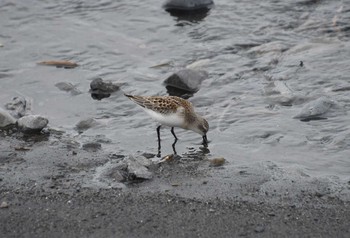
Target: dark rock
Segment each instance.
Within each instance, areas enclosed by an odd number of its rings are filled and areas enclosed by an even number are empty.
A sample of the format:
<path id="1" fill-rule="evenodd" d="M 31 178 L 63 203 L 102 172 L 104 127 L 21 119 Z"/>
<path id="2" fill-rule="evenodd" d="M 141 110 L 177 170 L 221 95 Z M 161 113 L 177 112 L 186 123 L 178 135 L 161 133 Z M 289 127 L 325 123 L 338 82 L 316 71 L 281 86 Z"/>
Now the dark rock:
<path id="1" fill-rule="evenodd" d="M 91 93 L 91 97 L 95 100 L 102 100 L 103 98 L 107 98 L 111 96 L 111 94 L 110 93 L 106 93 L 101 91 L 90 91 Z"/>
<path id="2" fill-rule="evenodd" d="M 10 125 L 14 125 L 16 123 L 16 119 L 6 111 L 4 109 L 0 108 L 0 128 L 2 128 Z"/>
<path id="3" fill-rule="evenodd" d="M 95 78 L 90 84 L 90 89 L 91 97 L 96 100 L 101 100 L 101 99 L 109 97 L 111 94 L 112 93 L 118 91 L 121 85 L 113 83 L 109 81 L 108 82 L 104 82 L 101 78 Z"/>
<path id="4" fill-rule="evenodd" d="M 198 71 L 190 69 L 183 69 L 173 74 L 167 78 L 164 82 L 165 85 L 170 95 L 179 96 L 187 94 L 191 95 L 199 90 L 201 85 L 202 81 L 208 77 L 208 74 L 204 71 Z"/>
<path id="5" fill-rule="evenodd" d="M 109 81 L 107 82 L 104 81 L 100 78 L 96 78 L 90 83 L 90 87 L 92 91 L 101 91 L 107 93 L 112 93 L 118 91 L 121 85 L 115 84 Z"/>
<path id="6" fill-rule="evenodd" d="M 19 118 L 25 116 L 28 111 L 30 111 L 30 104 L 25 98 L 21 97 L 14 97 L 11 102 L 10 102 L 5 105 L 6 109 L 10 110 L 12 115 L 16 118 Z"/>
<path id="7" fill-rule="evenodd" d="M 189 11 L 202 9 L 206 9 L 211 8 L 214 4 L 215 3 L 211 0 L 168 0 L 163 4 L 163 8 L 168 11 L 175 10 Z"/>
<path id="8" fill-rule="evenodd" d="M 81 147 L 85 150 L 91 152 L 95 152 L 101 149 L 102 147 L 103 146 L 99 143 L 95 142 L 88 142 L 90 143 L 86 143 Z"/>
<path id="9" fill-rule="evenodd" d="M 43 117 L 39 115 L 30 115 L 22 117 L 17 121 L 18 126 L 24 131 L 40 131 L 47 126 L 48 122 L 49 122 L 48 119 Z"/>
<path id="10" fill-rule="evenodd" d="M 305 105 L 301 110 L 294 118 L 299 119 L 302 121 L 308 121 L 312 120 L 327 119 L 325 118 L 327 111 L 328 113 L 331 108 L 331 107 L 335 105 L 335 102 L 326 97 L 322 97 L 310 102 Z"/>

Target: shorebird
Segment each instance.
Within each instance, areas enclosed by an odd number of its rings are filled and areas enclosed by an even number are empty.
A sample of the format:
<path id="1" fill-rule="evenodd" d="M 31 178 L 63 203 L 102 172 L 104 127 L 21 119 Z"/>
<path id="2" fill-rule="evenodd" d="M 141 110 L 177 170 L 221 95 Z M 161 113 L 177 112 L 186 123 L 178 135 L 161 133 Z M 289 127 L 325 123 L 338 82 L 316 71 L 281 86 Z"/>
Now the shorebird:
<path id="1" fill-rule="evenodd" d="M 137 104 L 142 107 L 144 111 L 150 115 L 154 119 L 161 124 L 157 127 L 158 145 L 158 155 L 160 156 L 161 143 L 160 140 L 160 129 L 162 125 L 171 127 L 171 132 L 175 139 L 173 146 L 174 153 L 176 154 L 175 145 L 178 139 L 174 131 L 174 127 L 179 127 L 184 129 L 191 130 L 201 135 L 203 139 L 202 143 L 206 148 L 208 144 L 207 136 L 206 135 L 209 129 L 209 125 L 207 121 L 201 116 L 196 113 L 191 103 L 188 101 L 179 97 L 173 96 L 138 96 L 125 94 L 126 98 L 127 97 Z"/>

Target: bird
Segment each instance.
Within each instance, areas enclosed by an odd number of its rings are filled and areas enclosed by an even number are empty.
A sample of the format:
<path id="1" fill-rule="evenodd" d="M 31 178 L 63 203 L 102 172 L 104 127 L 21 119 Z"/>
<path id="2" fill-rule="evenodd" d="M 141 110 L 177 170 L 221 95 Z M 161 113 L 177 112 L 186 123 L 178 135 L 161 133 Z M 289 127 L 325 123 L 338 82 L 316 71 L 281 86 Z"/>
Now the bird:
<path id="1" fill-rule="evenodd" d="M 173 146 L 174 153 L 176 154 L 175 145 L 178 139 L 174 131 L 174 127 L 179 127 L 184 129 L 191 130 L 201 135 L 203 140 L 202 144 L 206 147 L 208 146 L 207 133 L 209 129 L 209 122 L 200 115 L 195 112 L 192 104 L 188 101 L 182 98 L 175 96 L 140 96 L 127 94 L 123 94 L 127 97 L 132 101 L 142 107 L 143 110 L 156 121 L 161 124 L 157 127 L 158 145 L 158 156 L 160 156 L 161 143 L 160 136 L 160 129 L 162 125 L 171 127 L 171 132 L 175 139 Z"/>

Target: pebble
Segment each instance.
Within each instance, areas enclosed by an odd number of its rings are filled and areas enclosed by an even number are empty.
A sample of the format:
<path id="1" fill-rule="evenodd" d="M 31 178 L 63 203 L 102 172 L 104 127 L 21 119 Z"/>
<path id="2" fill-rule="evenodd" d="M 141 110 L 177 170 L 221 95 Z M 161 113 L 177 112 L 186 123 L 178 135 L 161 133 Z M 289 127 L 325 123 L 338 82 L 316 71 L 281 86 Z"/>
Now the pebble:
<path id="1" fill-rule="evenodd" d="M 89 119 L 84 119 L 80 121 L 76 124 L 75 128 L 78 132 L 82 132 L 87 130 L 97 125 L 98 125 L 98 123 L 95 119 L 91 118 L 87 118 Z"/>
<path id="2" fill-rule="evenodd" d="M 146 152 L 141 155 L 148 159 L 154 158 L 156 155 L 157 154 L 149 153 Z"/>
<path id="3" fill-rule="evenodd" d="M 48 122 L 49 122 L 48 119 L 39 115 L 28 115 L 23 117 L 22 117 L 17 121 L 19 128 L 20 126 L 23 131 L 40 131 L 47 126 Z"/>
<path id="4" fill-rule="evenodd" d="M 257 225 L 254 230 L 256 233 L 261 233 L 265 231 L 265 227 L 261 225 Z"/>
<path id="5" fill-rule="evenodd" d="M 26 115 L 29 110 L 30 112 L 31 107 L 29 102 L 23 97 L 14 97 L 11 102 L 7 103 L 5 106 L 7 110 L 9 110 L 12 115 L 16 118 L 20 118 Z"/>
<path id="6" fill-rule="evenodd" d="M 9 204 L 5 201 L 4 201 L 0 204 L 0 208 L 8 208 L 9 206 Z"/>
<path id="7" fill-rule="evenodd" d="M 152 172 L 151 172 L 142 164 L 132 156 L 129 156 L 128 160 L 127 161 L 128 169 L 128 173 L 133 175 L 137 178 L 142 179 L 151 179 L 153 176 Z"/>
<path id="8" fill-rule="evenodd" d="M 124 182 L 127 178 L 128 177 L 127 174 L 126 169 L 127 171 L 127 165 L 125 164 L 118 164 L 117 166 L 113 167 L 107 171 L 106 176 L 114 181 L 120 182 Z"/>
<path id="9" fill-rule="evenodd" d="M 16 123 L 16 119 L 6 111 L 4 109 L 0 108 L 0 128 L 5 127 L 9 125 L 12 125 Z"/>
<path id="10" fill-rule="evenodd" d="M 212 167 L 216 167 L 221 166 L 227 161 L 222 157 L 218 158 L 211 159 L 209 160 L 211 168 Z"/>
<path id="11" fill-rule="evenodd" d="M 77 85 L 74 85 L 68 82 L 58 82 L 60 83 L 56 83 L 55 86 L 62 91 L 69 92 L 72 94 L 70 95 L 78 95 L 82 93 L 82 92 L 77 89 L 76 86 Z"/>
<path id="12" fill-rule="evenodd" d="M 95 152 L 101 149 L 102 147 L 103 146 L 99 143 L 95 142 L 91 142 L 83 144 L 82 148 L 87 151 L 91 152 Z"/>

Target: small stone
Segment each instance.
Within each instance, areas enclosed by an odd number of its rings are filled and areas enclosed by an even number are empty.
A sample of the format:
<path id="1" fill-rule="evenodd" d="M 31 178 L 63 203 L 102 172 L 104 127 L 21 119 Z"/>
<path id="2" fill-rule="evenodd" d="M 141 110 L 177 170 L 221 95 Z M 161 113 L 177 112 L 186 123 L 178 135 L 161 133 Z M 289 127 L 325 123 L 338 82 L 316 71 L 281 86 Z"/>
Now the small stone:
<path id="1" fill-rule="evenodd" d="M 148 169 L 132 156 L 129 156 L 128 160 L 127 161 L 128 169 L 128 173 L 140 179 L 150 179 L 154 176 L 153 175 Z"/>
<path id="2" fill-rule="evenodd" d="M 87 130 L 97 125 L 98 125 L 98 123 L 95 119 L 91 118 L 87 118 L 89 119 L 84 119 L 80 121 L 76 124 L 75 128 L 78 132 L 82 132 Z"/>
<path id="3" fill-rule="evenodd" d="M 27 151 L 31 149 L 30 147 L 21 146 L 17 146 L 13 148 L 17 151 Z"/>
<path id="4" fill-rule="evenodd" d="M 215 210 L 211 208 L 210 207 L 209 212 L 211 212 L 211 213 L 215 212 Z"/>
<path id="5" fill-rule="evenodd" d="M 261 225 L 257 225 L 254 230 L 256 233 L 261 233 L 265 231 L 265 227 Z"/>
<path id="6" fill-rule="evenodd" d="M 113 83 L 109 81 L 106 82 L 104 81 L 100 78 L 96 78 L 90 83 L 90 87 L 92 91 L 97 91 L 95 90 L 101 91 L 107 93 L 112 93 L 118 91 L 121 85 Z"/>
<path id="7" fill-rule="evenodd" d="M 8 208 L 9 206 L 9 204 L 5 201 L 4 201 L 0 204 L 0 208 Z"/>
<path id="8" fill-rule="evenodd" d="M 85 150 L 91 152 L 95 152 L 101 149 L 102 147 L 103 146 L 99 143 L 95 142 L 88 142 L 90 143 L 86 143 L 81 147 Z"/>
<path id="9" fill-rule="evenodd" d="M 222 166 L 225 162 L 226 160 L 222 157 L 218 158 L 211 159 L 209 160 L 210 164 L 211 167 L 215 167 Z"/>
<path id="10" fill-rule="evenodd" d="M 10 114 L 16 118 L 20 118 L 26 115 L 27 112 L 31 110 L 31 108 L 30 104 L 25 98 L 21 97 L 14 97 L 11 102 L 7 103 L 5 106 L 7 110 L 11 111 Z"/>
<path id="11" fill-rule="evenodd" d="M 49 122 L 48 119 L 43 117 L 39 115 L 29 115 L 27 116 L 22 117 L 17 121 L 19 128 L 20 126 L 23 131 L 40 131 L 47 126 L 48 122 Z"/>
<path id="12" fill-rule="evenodd" d="M 76 86 L 77 85 L 74 85 L 68 82 L 58 82 L 60 83 L 56 83 L 55 86 L 62 91 L 69 92 L 72 94 L 70 95 L 78 95 L 82 93 L 82 92 L 77 89 Z"/>
<path id="13" fill-rule="evenodd" d="M 122 182 L 124 182 L 127 178 L 128 177 L 127 172 L 127 165 L 123 163 L 121 163 L 111 168 L 106 172 L 105 176 L 110 179 L 113 179 L 113 181 Z"/>
<path id="14" fill-rule="evenodd" d="M 150 160 L 143 156 L 135 156 L 134 158 L 137 162 L 146 167 L 148 167 L 152 164 L 151 160 Z"/>
<path id="15" fill-rule="evenodd" d="M 0 128 L 5 127 L 10 125 L 14 125 L 16 123 L 16 119 L 6 111 L 4 109 L 0 108 Z"/>
<path id="16" fill-rule="evenodd" d="M 148 159 L 154 158 L 156 155 L 157 154 L 149 153 L 146 152 L 141 155 Z"/>

